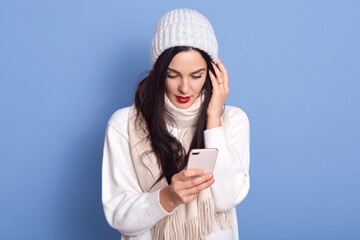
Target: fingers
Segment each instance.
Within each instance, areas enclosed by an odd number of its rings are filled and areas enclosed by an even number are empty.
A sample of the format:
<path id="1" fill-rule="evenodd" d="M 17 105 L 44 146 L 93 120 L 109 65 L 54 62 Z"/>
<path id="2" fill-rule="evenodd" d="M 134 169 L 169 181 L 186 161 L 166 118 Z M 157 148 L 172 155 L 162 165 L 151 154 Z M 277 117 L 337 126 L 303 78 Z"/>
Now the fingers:
<path id="1" fill-rule="evenodd" d="M 197 177 L 191 179 L 187 179 L 183 184 L 184 189 L 189 189 L 202 184 L 203 183 L 212 179 L 213 179 L 213 175 L 212 173 L 208 173 L 201 176 L 197 176 Z"/>
<path id="2" fill-rule="evenodd" d="M 219 58 L 218 56 L 217 63 L 217 64 L 220 70 L 224 75 L 224 82 L 227 86 L 229 81 L 228 75 L 228 72 L 224 65 L 222 63 L 220 59 Z"/>
<path id="3" fill-rule="evenodd" d="M 216 78 L 209 69 L 209 73 L 212 80 L 216 79 L 217 85 L 215 83 L 215 86 L 220 86 L 227 87 L 228 83 L 228 73 L 226 69 L 218 57 L 218 61 L 217 64 L 212 63 L 216 76 Z M 213 84 L 213 81 L 212 82 Z M 225 85 L 222 85 L 223 84 Z"/>
<path id="4" fill-rule="evenodd" d="M 175 193 L 178 202 L 182 203 L 186 203 L 191 201 L 203 190 L 211 186 L 215 181 L 212 173 L 208 173 L 200 176 L 197 175 L 204 172 L 200 169 L 187 169 L 189 170 L 184 170 L 174 175 L 171 185 L 171 190 Z M 191 179 L 186 179 L 190 177 L 196 177 Z"/>
<path id="5" fill-rule="evenodd" d="M 174 187 L 175 190 L 182 191 L 186 191 L 191 190 L 190 193 L 191 194 L 195 194 L 193 193 L 199 192 L 205 188 L 202 188 L 208 185 L 206 184 L 211 184 L 207 186 L 209 186 L 213 183 L 211 183 L 213 180 L 213 175 L 212 173 L 208 173 L 201 176 L 196 177 L 192 179 L 187 179 L 183 181 L 176 181 L 172 183 Z"/>
<path id="6" fill-rule="evenodd" d="M 183 203 L 187 203 L 191 201 L 197 197 L 201 191 L 211 186 L 215 181 L 213 178 L 211 179 L 206 181 L 201 184 L 188 189 L 183 189 L 179 186 L 177 186 L 177 185 L 173 187 L 173 191 L 176 193 L 178 200 L 178 202 Z"/>
<path id="7" fill-rule="evenodd" d="M 220 83 L 222 82 L 220 80 L 222 73 L 218 67 L 214 62 L 211 62 L 213 66 L 216 76 L 215 78 L 217 78 L 219 84 Z"/>
<path id="8" fill-rule="evenodd" d="M 220 85 L 219 84 L 214 74 L 212 73 L 210 69 L 209 70 L 209 74 L 211 82 L 213 87 L 216 88 Z"/>
<path id="9" fill-rule="evenodd" d="M 185 191 L 180 192 L 180 194 L 179 195 L 182 202 L 183 203 L 187 203 L 192 201 L 199 196 L 200 192 L 205 189 L 211 186 L 215 181 L 213 178 L 199 185 L 189 189 Z"/>
<path id="10" fill-rule="evenodd" d="M 213 178 L 209 178 L 211 179 L 208 179 L 200 184 L 192 187 L 188 189 L 187 188 L 187 193 L 191 195 L 194 194 L 196 194 L 209 187 L 215 182 L 215 179 Z"/>
<path id="11" fill-rule="evenodd" d="M 189 178 L 195 177 L 203 174 L 203 170 L 201 169 L 185 169 L 179 172 L 179 173 L 174 175 L 176 178 L 176 180 L 184 181 Z"/>
<path id="12" fill-rule="evenodd" d="M 228 73 L 225 67 L 222 63 L 218 56 L 217 64 L 212 63 L 216 76 L 209 70 L 209 73 L 212 84 L 215 91 L 219 91 L 224 93 L 227 95 L 229 92 L 229 80 Z"/>
<path id="13" fill-rule="evenodd" d="M 215 65 L 219 67 L 218 68 L 221 72 L 226 73 L 227 73 L 227 71 L 225 67 L 222 63 L 220 59 L 219 58 L 218 56 L 217 61 L 217 65 Z"/>

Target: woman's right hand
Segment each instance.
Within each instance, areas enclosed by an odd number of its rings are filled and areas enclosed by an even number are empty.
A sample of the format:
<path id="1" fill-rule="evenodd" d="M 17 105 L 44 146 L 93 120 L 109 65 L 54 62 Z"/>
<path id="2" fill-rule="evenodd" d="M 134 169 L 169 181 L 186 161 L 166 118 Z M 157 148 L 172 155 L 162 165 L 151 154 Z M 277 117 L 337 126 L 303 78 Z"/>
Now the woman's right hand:
<path id="1" fill-rule="evenodd" d="M 171 185 L 164 188 L 160 191 L 160 203 L 166 211 L 170 212 L 175 209 L 178 205 L 191 202 L 193 200 L 198 197 L 200 192 L 205 189 L 211 186 L 215 181 L 212 173 L 208 173 L 201 176 L 198 175 L 203 174 L 203 170 L 199 169 L 185 169 L 174 175 L 173 174 Z"/>

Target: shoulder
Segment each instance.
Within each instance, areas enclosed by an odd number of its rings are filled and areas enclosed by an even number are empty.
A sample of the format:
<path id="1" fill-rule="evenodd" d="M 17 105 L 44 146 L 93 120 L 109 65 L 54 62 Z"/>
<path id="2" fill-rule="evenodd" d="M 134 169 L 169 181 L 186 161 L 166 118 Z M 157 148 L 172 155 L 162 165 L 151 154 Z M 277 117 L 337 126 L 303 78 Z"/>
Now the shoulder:
<path id="1" fill-rule="evenodd" d="M 127 134 L 128 122 L 128 118 L 130 110 L 131 107 L 129 106 L 124 108 L 119 109 L 112 114 L 108 122 L 108 126 L 109 125 L 120 133 L 125 134 Z"/>
<path id="2" fill-rule="evenodd" d="M 233 124 L 240 124 L 244 126 L 249 126 L 249 119 L 245 111 L 238 107 L 225 105 L 224 114 L 225 115 L 229 118 L 229 121 Z"/>

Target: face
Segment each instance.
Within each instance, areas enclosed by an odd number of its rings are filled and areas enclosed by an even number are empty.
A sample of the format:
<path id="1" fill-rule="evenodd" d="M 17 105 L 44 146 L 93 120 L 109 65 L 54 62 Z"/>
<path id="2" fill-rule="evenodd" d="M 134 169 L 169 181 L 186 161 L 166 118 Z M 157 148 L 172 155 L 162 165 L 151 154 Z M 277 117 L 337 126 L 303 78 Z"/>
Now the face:
<path id="1" fill-rule="evenodd" d="M 178 108 L 184 109 L 192 105 L 192 104 L 199 95 L 205 82 L 207 73 L 207 66 L 206 62 L 202 56 L 198 51 L 192 50 L 181 52 L 175 55 L 168 67 L 165 81 L 166 93 L 171 102 Z"/>

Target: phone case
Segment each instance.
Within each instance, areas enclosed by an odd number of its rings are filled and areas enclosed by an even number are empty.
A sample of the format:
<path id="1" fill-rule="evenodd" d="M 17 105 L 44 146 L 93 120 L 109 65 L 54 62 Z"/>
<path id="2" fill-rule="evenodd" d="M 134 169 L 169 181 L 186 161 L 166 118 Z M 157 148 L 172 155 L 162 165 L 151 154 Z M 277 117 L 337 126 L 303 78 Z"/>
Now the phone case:
<path id="1" fill-rule="evenodd" d="M 188 164 L 187 165 L 187 169 L 202 169 L 204 172 L 204 174 L 215 171 L 214 170 L 215 164 L 217 158 L 218 150 L 215 148 L 210 148 L 206 149 L 192 149 L 189 154 Z"/>

